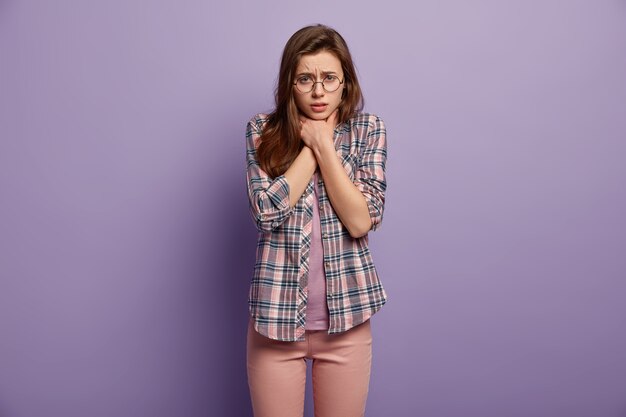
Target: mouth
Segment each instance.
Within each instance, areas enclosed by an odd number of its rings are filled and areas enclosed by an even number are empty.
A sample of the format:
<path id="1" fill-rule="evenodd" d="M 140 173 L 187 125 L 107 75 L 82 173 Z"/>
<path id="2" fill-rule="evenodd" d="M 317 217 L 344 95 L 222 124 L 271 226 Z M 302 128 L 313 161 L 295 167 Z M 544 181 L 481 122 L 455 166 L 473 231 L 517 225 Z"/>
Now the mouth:
<path id="1" fill-rule="evenodd" d="M 311 109 L 315 112 L 324 112 L 328 106 L 328 104 L 322 103 L 314 103 L 310 105 Z"/>

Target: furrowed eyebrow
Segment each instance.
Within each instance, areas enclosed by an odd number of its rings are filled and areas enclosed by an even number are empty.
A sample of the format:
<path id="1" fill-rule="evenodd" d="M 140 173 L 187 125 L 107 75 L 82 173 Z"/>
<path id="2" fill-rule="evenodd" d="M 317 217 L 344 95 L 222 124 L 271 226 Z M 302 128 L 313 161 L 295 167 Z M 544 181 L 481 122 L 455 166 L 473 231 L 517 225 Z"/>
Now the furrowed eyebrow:
<path id="1" fill-rule="evenodd" d="M 313 76 L 314 74 L 310 72 L 304 72 L 296 74 L 296 77 L 307 76 Z M 335 75 L 338 73 L 334 71 L 322 71 L 321 74 L 324 75 Z"/>

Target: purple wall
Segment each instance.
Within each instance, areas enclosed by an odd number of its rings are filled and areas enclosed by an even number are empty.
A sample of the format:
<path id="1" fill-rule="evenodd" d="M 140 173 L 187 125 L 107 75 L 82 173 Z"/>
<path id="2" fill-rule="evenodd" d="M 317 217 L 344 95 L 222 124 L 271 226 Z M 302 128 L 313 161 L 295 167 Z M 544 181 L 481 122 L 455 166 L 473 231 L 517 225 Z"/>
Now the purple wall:
<path id="1" fill-rule="evenodd" d="M 367 109 L 384 117 L 389 144 L 387 207 L 382 229 L 370 235 L 373 254 L 391 301 L 373 319 L 374 359 L 367 416 L 410 417 L 626 417 L 626 220 L 626 3 L 620 0 L 466 1 L 429 0 L 416 3 L 325 2 L 312 4 L 282 0 L 232 3 L 119 0 L 104 2 L 3 0 L 0 11 L 0 417 L 90 417 L 251 416 L 245 371 L 246 296 L 252 269 L 256 236 L 245 193 L 244 128 L 253 113 L 270 109 L 280 53 L 289 35 L 304 25 L 321 21 L 337 28 L 349 42 L 362 79 Z"/>

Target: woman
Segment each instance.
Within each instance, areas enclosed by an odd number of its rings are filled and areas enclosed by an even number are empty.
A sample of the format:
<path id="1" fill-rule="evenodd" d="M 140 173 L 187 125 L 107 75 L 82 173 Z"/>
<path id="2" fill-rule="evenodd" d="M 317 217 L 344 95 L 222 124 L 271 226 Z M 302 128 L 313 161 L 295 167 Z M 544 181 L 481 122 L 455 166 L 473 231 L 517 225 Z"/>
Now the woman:
<path id="1" fill-rule="evenodd" d="M 368 246 L 368 232 L 379 227 L 383 216 L 385 197 L 386 132 L 382 119 L 372 114 L 362 113 L 363 99 L 350 53 L 344 39 L 334 30 L 322 24 L 299 29 L 288 41 L 283 52 L 276 95 L 276 107 L 273 113 L 256 115 L 248 124 L 246 133 L 247 183 L 251 213 L 259 231 L 255 266 L 249 294 L 250 318 L 247 345 L 248 380 L 255 417 L 291 417 L 303 415 L 307 359 L 311 360 L 314 402 L 317 417 L 342 417 L 363 416 L 368 392 L 371 363 L 371 340 L 370 318 L 386 302 L 386 294 L 379 280 Z"/>

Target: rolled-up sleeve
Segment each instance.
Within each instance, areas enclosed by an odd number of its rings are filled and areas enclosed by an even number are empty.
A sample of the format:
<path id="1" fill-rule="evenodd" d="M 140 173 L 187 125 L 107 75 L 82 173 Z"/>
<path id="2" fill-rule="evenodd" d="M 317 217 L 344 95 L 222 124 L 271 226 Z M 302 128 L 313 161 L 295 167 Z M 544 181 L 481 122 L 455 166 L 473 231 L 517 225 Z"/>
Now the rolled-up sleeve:
<path id="1" fill-rule="evenodd" d="M 383 121 L 377 115 L 369 127 L 366 138 L 366 145 L 361 156 L 354 180 L 355 185 L 362 193 L 366 200 L 372 225 L 370 230 L 374 231 L 379 228 L 382 221 L 384 210 L 386 186 L 386 176 L 385 171 L 387 155 L 386 129 Z"/>
<path id="2" fill-rule="evenodd" d="M 260 121 L 258 116 L 247 123 L 246 136 L 247 187 L 251 214 L 259 231 L 269 232 L 280 226 L 292 212 L 289 202 L 289 185 L 283 174 L 271 180 L 267 173 L 261 169 L 256 157 L 256 151 L 261 133 Z"/>

